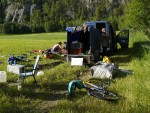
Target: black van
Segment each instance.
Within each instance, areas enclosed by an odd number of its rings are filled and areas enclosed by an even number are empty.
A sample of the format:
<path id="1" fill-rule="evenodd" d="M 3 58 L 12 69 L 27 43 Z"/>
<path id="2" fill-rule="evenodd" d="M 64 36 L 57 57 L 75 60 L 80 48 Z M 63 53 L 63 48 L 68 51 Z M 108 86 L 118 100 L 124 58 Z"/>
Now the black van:
<path id="1" fill-rule="evenodd" d="M 101 35 L 102 31 L 101 33 L 102 28 L 105 28 L 107 33 L 108 33 L 110 40 L 108 51 L 109 54 L 112 55 L 114 54 L 117 49 L 117 42 L 120 44 L 121 48 L 128 48 L 129 40 L 129 30 L 123 30 L 120 32 L 119 32 L 117 36 L 111 24 L 107 21 L 93 21 L 89 22 L 85 22 L 82 26 L 71 27 L 67 27 L 67 44 L 68 54 L 75 54 L 80 56 L 82 54 L 86 54 L 90 51 L 94 57 L 95 62 L 100 60 L 100 57 L 103 53 L 101 46 L 101 41 L 100 43 Z"/>

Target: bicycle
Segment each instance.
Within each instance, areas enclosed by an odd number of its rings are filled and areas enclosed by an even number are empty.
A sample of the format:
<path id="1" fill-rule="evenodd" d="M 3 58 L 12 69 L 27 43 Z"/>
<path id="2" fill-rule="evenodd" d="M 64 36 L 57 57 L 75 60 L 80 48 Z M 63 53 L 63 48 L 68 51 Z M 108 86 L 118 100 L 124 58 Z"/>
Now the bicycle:
<path id="1" fill-rule="evenodd" d="M 107 90 L 105 86 L 98 86 L 89 82 L 83 82 L 83 84 L 84 84 L 86 89 L 88 90 L 88 94 L 92 96 L 96 97 L 103 100 L 114 101 L 119 99 L 119 97 L 115 94 L 112 92 Z"/>
<path id="2" fill-rule="evenodd" d="M 110 84 L 110 80 L 105 80 L 107 81 L 103 80 L 100 82 L 99 80 L 99 85 L 98 86 L 87 81 L 82 81 L 79 79 L 80 75 L 81 77 L 82 71 L 78 71 L 77 73 L 77 77 L 79 81 L 80 80 L 80 87 L 82 83 L 82 87 L 86 89 L 87 90 L 89 95 L 96 97 L 103 100 L 107 100 L 111 101 L 112 99 L 112 101 L 120 99 L 119 98 L 115 93 L 114 93 L 108 90 L 107 89 L 107 88 Z M 105 81 L 105 85 L 101 82 L 104 81 Z"/>
<path id="3" fill-rule="evenodd" d="M 75 92 L 76 88 L 80 89 L 85 88 L 87 91 L 89 95 L 99 98 L 99 99 L 111 101 L 118 100 L 119 98 L 117 95 L 107 90 L 105 86 L 102 85 L 98 86 L 89 82 L 86 81 L 84 82 L 80 80 L 72 80 L 68 85 L 68 94 L 70 97 L 75 96 Z"/>

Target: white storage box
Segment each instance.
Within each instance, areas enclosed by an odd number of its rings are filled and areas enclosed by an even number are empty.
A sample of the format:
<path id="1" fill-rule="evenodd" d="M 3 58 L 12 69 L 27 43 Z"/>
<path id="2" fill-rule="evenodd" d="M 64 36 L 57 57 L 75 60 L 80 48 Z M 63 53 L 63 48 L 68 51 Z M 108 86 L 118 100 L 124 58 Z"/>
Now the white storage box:
<path id="1" fill-rule="evenodd" d="M 71 66 L 83 66 L 83 58 L 71 58 Z"/>
<path id="2" fill-rule="evenodd" d="M 19 76 L 19 74 L 24 72 L 24 67 L 26 66 L 17 64 L 15 65 L 7 65 L 7 71 L 10 72 L 15 73 L 13 74 L 18 74 Z"/>

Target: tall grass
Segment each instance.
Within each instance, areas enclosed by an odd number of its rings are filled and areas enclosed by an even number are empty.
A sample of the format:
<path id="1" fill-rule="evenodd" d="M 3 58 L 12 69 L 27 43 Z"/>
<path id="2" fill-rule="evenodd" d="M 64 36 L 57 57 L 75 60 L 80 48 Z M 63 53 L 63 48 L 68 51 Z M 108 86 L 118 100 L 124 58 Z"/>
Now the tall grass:
<path id="1" fill-rule="evenodd" d="M 110 102 L 98 99 L 88 95 L 85 90 L 77 90 L 75 98 L 69 100 L 66 95 L 67 93 L 67 86 L 70 81 L 76 78 L 76 72 L 80 69 L 88 71 L 88 67 L 70 67 L 70 64 L 64 61 L 66 59 L 62 59 L 64 63 L 57 65 L 53 65 L 50 63 L 60 60 L 58 59 L 46 59 L 42 58 L 38 64 L 44 66 L 40 69 L 44 71 L 44 76 L 36 76 L 38 82 L 34 85 L 32 77 L 27 78 L 24 82 L 22 86 L 22 90 L 18 92 L 16 82 L 18 76 L 11 73 L 7 73 L 7 83 L 0 83 L 0 113 L 20 112 L 22 113 L 26 112 L 41 113 L 47 112 L 54 113 L 102 113 L 100 112 L 109 113 L 145 113 L 149 113 L 150 109 L 150 78 L 149 73 L 150 63 L 150 43 L 147 37 L 140 32 L 138 33 L 131 33 L 130 38 L 129 49 L 119 49 L 115 55 L 110 57 L 113 62 L 118 64 L 120 69 L 130 70 L 134 71 L 132 75 L 123 75 L 116 78 L 112 80 L 111 85 L 109 89 L 118 94 L 120 98 L 117 102 Z M 7 59 L 9 54 L 20 54 L 24 53 L 28 54 L 29 58 L 32 59 L 36 54 L 30 56 L 28 51 L 35 49 L 45 50 L 47 48 L 60 41 L 66 41 L 66 33 L 47 33 L 45 34 L 16 35 L 4 35 L 0 36 L 0 55 L 2 56 L 7 55 L 4 57 L 0 57 L 0 61 L 4 64 L 0 64 L 0 70 L 6 70 L 7 63 Z"/>

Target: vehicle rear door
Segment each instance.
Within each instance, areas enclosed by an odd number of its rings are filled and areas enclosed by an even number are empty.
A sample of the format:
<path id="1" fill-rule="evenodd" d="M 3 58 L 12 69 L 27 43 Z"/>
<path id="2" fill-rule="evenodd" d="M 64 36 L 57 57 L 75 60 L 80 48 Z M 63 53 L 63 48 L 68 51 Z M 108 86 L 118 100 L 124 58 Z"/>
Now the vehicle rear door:
<path id="1" fill-rule="evenodd" d="M 117 42 L 120 44 L 121 48 L 128 48 L 129 44 L 129 30 L 122 30 L 117 34 L 116 39 L 117 37 Z"/>

